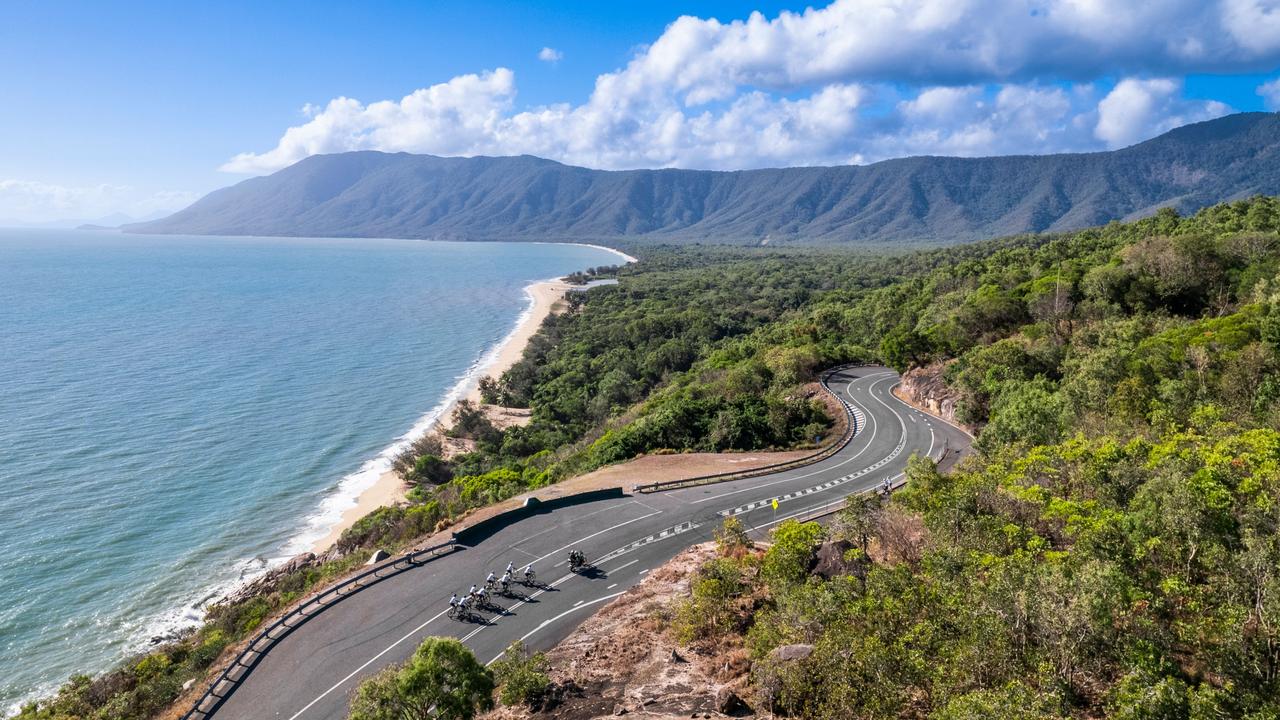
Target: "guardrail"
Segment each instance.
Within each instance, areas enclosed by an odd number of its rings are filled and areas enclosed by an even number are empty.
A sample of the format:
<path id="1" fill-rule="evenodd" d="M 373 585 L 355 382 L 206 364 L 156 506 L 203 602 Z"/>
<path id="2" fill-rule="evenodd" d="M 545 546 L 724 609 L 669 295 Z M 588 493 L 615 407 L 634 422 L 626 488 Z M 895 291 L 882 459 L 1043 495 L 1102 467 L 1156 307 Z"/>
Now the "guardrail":
<path id="1" fill-rule="evenodd" d="M 742 471 L 732 471 L 676 480 L 657 482 L 635 486 L 634 491 L 644 493 L 666 491 L 753 477 L 807 466 L 828 458 L 846 447 L 860 429 L 856 419 L 854 406 L 842 398 L 829 387 L 827 380 L 835 374 L 844 370 L 860 367 L 872 367 L 864 364 L 847 364 L 826 371 L 819 379 L 823 389 L 841 402 L 846 414 L 846 431 L 836 442 L 805 457 Z"/>
<path id="2" fill-rule="evenodd" d="M 455 538 L 446 542 L 426 548 L 413 550 L 395 558 L 390 559 L 336 585 L 324 589 L 274 622 L 256 636 L 218 676 L 188 712 L 182 716 L 182 720 L 203 720 L 213 715 L 253 668 L 272 647 L 311 618 L 343 599 L 365 588 L 453 551 L 459 545 Z"/>

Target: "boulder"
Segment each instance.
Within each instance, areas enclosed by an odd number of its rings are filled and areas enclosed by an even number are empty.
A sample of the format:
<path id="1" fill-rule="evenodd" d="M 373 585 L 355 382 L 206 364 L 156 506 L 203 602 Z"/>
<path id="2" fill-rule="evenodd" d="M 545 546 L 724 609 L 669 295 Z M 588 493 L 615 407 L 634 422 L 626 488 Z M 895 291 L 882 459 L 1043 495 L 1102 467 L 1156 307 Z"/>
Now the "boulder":
<path id="1" fill-rule="evenodd" d="M 738 717 L 752 714 L 751 708 L 731 687 L 725 686 L 717 691 L 715 700 L 717 713 L 733 717 Z"/>
<path id="2" fill-rule="evenodd" d="M 814 646 L 810 644 L 793 644 L 780 646 L 770 652 L 770 658 L 777 661 L 784 662 L 788 662 L 806 659 L 813 653 Z"/>
<path id="3" fill-rule="evenodd" d="M 817 551 L 815 564 L 812 573 L 825 579 L 829 580 L 835 577 L 857 574 L 859 562 L 846 560 L 846 554 L 855 547 L 852 543 L 845 540 L 824 542 Z"/>
<path id="4" fill-rule="evenodd" d="M 316 562 L 316 555 L 310 552 L 306 552 L 298 555 L 290 559 L 281 569 L 282 574 L 287 574 L 292 573 L 310 566 Z"/>
<path id="5" fill-rule="evenodd" d="M 379 549 L 372 554 L 366 564 L 367 565 L 375 565 L 384 561 L 390 558 L 390 554 L 384 550 Z"/>

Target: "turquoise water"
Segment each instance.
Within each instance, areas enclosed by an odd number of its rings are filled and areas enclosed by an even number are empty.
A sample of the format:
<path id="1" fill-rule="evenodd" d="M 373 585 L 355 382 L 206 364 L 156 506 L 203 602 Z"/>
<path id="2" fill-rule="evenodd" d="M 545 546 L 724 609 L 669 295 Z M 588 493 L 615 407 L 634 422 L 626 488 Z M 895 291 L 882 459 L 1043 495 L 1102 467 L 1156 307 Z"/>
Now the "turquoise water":
<path id="1" fill-rule="evenodd" d="M 77 671 L 101 671 L 125 654 L 145 647 L 150 637 L 198 620 L 197 607 L 219 591 L 310 545 L 376 470 L 378 455 L 437 408 L 481 357 L 507 334 L 529 303 L 522 288 L 533 281 L 619 260 L 613 253 L 584 246 L 365 240 L 164 237 L 0 229 L 0 711 Z"/>

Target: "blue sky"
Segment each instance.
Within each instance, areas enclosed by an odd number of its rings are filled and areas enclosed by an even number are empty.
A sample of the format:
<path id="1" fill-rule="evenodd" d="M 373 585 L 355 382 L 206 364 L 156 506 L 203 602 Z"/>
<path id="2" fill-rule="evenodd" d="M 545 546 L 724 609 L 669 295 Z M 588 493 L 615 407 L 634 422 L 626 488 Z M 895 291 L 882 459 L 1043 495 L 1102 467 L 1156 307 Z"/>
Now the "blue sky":
<path id="1" fill-rule="evenodd" d="M 366 148 L 463 155 L 529 152 L 577 164 L 609 168 L 669 166 L 724 168 L 863 162 L 916 153 L 965 155 L 1100 150 L 1140 141 L 1174 126 L 1235 111 L 1279 109 L 1280 44 L 1280 1 L 1236 0 L 1099 5 L 1087 0 L 966 1 L 962 0 L 844 0 L 808 13 L 797 3 L 221 3 L 8 3 L 0 8 L 0 99 L 0 220 L 46 221 L 121 211 L 136 215 L 175 209 L 208 190 L 281 167 L 312 153 Z"/>

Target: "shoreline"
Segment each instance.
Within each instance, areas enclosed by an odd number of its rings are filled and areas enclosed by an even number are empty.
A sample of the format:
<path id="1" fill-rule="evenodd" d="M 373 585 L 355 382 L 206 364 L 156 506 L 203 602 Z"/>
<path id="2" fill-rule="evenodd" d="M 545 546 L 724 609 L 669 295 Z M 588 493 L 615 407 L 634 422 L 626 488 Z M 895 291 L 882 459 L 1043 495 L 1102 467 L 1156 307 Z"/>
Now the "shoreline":
<path id="1" fill-rule="evenodd" d="M 479 383 L 485 377 L 497 378 L 521 359 L 528 344 L 546 318 L 558 310 L 564 295 L 573 286 L 561 278 L 533 282 L 523 289 L 530 303 L 517 319 L 515 326 L 503 339 L 489 349 L 476 365 L 436 409 L 429 413 L 430 419 L 398 439 L 397 443 L 408 442 L 433 432 L 449 420 L 458 403 L 464 399 L 480 404 Z M 351 527 L 361 518 L 379 508 L 404 501 L 408 491 L 401 479 L 393 470 L 381 470 L 371 485 L 358 491 L 350 504 L 341 509 L 338 519 L 329 525 L 322 536 L 298 548 L 299 552 L 311 552 L 319 555 L 329 550 L 345 530 Z M 613 251 L 633 262 L 625 253 Z"/>

